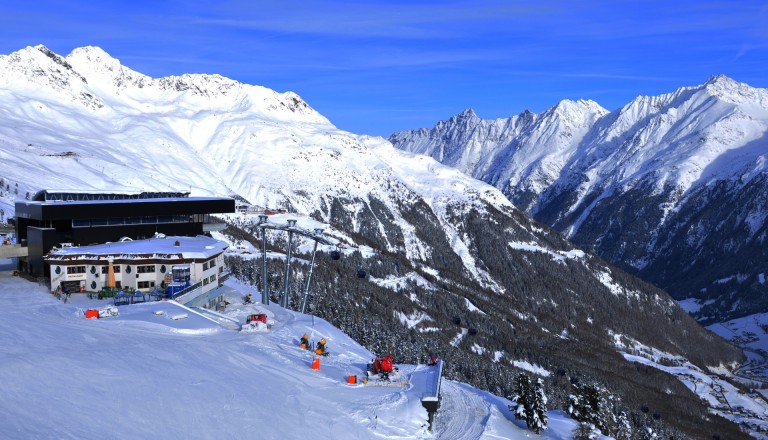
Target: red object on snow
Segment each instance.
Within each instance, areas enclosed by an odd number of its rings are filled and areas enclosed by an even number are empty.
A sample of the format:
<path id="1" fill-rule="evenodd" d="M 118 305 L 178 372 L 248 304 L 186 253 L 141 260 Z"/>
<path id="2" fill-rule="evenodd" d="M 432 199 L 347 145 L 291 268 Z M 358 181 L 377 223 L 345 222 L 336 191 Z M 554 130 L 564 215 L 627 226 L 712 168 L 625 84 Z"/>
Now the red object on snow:
<path id="1" fill-rule="evenodd" d="M 99 316 L 99 311 L 95 309 L 87 309 L 85 313 L 85 317 L 86 319 L 97 318 L 98 320 Z"/>
<path id="2" fill-rule="evenodd" d="M 393 358 L 391 354 L 390 354 L 384 358 L 376 358 L 373 364 L 373 371 L 375 374 L 384 373 L 393 373 Z"/>
<path id="3" fill-rule="evenodd" d="M 246 323 L 257 322 L 263 322 L 265 325 L 267 322 L 267 318 L 266 314 L 260 313 L 262 314 L 252 314 L 247 317 Z"/>

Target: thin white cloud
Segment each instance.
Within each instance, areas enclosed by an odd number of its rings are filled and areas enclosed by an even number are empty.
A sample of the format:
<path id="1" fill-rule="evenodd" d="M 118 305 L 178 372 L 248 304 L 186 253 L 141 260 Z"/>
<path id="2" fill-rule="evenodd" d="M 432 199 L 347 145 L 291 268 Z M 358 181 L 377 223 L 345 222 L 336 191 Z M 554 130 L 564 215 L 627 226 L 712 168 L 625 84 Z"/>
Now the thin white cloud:
<path id="1" fill-rule="evenodd" d="M 279 6 L 271 6 L 260 8 L 253 14 L 244 13 L 215 18 L 199 16 L 186 18 L 188 24 L 242 28 L 258 31 L 367 38 L 381 37 L 403 39 L 450 38 L 473 32 L 484 33 L 492 28 L 496 32 L 501 24 L 514 22 L 535 16 L 544 17 L 551 10 L 537 5 L 525 5 L 501 1 L 449 2 L 441 4 L 429 4 L 405 3 L 396 5 L 379 3 L 371 4 L 366 3 L 326 1 L 306 4 L 294 4 L 281 2 Z M 497 23 L 492 27 L 482 26 L 488 23 Z"/>

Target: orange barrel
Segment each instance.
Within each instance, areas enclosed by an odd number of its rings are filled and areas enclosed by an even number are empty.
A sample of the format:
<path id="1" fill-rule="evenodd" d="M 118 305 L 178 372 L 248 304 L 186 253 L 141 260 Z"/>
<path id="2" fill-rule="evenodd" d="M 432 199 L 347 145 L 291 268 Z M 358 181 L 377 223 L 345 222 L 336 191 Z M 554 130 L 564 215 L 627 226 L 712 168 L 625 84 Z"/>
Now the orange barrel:
<path id="1" fill-rule="evenodd" d="M 320 358 L 316 358 L 318 357 L 314 358 L 312 365 L 312 369 L 315 370 L 320 370 Z"/>
<path id="2" fill-rule="evenodd" d="M 356 384 L 357 382 L 357 376 L 355 375 L 352 375 L 348 376 L 348 383 L 351 384 Z"/>
<path id="3" fill-rule="evenodd" d="M 87 309 L 85 313 L 85 318 L 87 319 L 96 318 L 98 319 L 99 318 L 99 314 L 98 310 L 92 309 Z"/>

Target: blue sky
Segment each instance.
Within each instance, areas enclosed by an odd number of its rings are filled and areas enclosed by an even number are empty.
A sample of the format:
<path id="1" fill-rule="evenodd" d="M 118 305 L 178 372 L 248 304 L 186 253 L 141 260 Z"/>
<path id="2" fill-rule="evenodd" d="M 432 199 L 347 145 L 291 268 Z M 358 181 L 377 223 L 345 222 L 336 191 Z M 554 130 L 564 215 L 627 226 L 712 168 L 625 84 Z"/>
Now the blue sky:
<path id="1" fill-rule="evenodd" d="M 280 91 L 294 91 L 338 127 L 359 134 L 388 135 L 397 130 L 427 127 L 471 107 L 483 118 L 508 117 L 527 109 L 538 113 L 564 99 L 592 99 L 612 111 L 639 95 L 654 95 L 705 82 L 712 75 L 721 73 L 756 87 L 768 87 L 768 2 L 762 1 L 512 1 L 304 1 L 120 1 L 45 1 L 15 2 L 3 0 L 0 10 L 0 54 L 8 54 L 27 46 L 43 44 L 62 56 L 79 46 L 99 46 L 133 70 L 155 77 L 188 73 L 213 73 Z"/>

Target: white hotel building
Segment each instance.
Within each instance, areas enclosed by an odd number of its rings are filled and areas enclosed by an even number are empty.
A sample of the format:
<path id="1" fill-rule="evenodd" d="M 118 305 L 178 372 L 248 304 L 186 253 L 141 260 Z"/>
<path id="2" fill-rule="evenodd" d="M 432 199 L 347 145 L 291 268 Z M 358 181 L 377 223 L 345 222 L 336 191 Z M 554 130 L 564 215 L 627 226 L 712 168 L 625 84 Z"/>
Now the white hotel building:
<path id="1" fill-rule="evenodd" d="M 162 290 L 172 281 L 171 273 L 174 266 L 189 266 L 190 284 L 200 283 L 202 289 L 201 293 L 205 293 L 219 286 L 219 279 L 224 269 L 224 252 L 228 247 L 227 243 L 201 235 L 196 237 L 173 236 L 136 240 L 131 240 L 86 246 L 54 248 L 43 258 L 50 267 L 51 289 L 68 287 L 71 292 L 98 292 L 108 287 L 108 281 L 111 263 L 116 289 L 137 290 L 148 293 L 155 289 Z"/>

